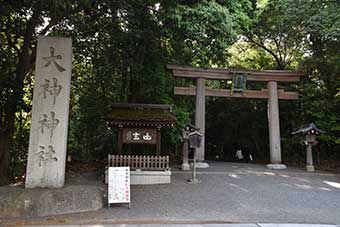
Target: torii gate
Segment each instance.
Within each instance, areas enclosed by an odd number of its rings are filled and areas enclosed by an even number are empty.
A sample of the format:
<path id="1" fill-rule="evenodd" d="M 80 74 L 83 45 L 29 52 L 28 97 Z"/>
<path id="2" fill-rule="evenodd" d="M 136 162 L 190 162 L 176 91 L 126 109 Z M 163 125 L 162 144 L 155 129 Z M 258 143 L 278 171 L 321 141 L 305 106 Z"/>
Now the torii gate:
<path id="1" fill-rule="evenodd" d="M 270 153 L 270 160 L 272 164 L 281 164 L 281 152 L 280 133 L 279 114 L 278 99 L 294 100 L 298 99 L 298 92 L 289 92 L 277 89 L 277 82 L 296 82 L 300 80 L 300 77 L 304 75 L 302 72 L 283 70 L 245 70 L 223 69 L 215 69 L 211 68 L 207 69 L 190 67 L 184 67 L 173 65 L 167 65 L 167 69 L 171 69 L 174 77 L 194 78 L 196 81 L 196 87 L 175 87 L 174 92 L 175 95 L 187 95 L 196 96 L 195 119 L 195 126 L 198 127 L 203 135 L 201 147 L 196 150 L 197 160 L 203 161 L 205 152 L 204 140 L 205 134 L 205 96 L 225 97 L 246 98 L 268 99 L 268 113 L 269 131 Z M 246 74 L 248 81 L 262 81 L 267 82 L 267 89 L 257 90 L 246 90 L 242 92 L 231 92 L 233 90 L 205 88 L 205 80 L 231 80 L 236 74 Z"/>

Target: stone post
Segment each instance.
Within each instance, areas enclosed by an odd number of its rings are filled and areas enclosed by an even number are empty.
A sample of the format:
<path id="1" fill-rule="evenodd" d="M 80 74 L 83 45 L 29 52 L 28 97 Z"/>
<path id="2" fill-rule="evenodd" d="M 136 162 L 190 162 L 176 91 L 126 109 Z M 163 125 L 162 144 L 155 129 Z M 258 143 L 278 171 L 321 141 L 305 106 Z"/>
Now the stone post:
<path id="1" fill-rule="evenodd" d="M 309 172 L 314 172 L 315 170 L 315 168 L 313 164 L 312 149 L 312 144 L 310 143 L 308 143 L 306 150 L 306 170 Z"/>
<path id="2" fill-rule="evenodd" d="M 38 38 L 36 61 L 35 78 L 32 113 L 26 179 L 26 188 L 42 187 L 57 188 L 64 186 L 66 158 L 69 106 L 72 57 L 72 42 L 70 38 L 64 38 L 46 37 L 42 36 Z"/>
<path id="3" fill-rule="evenodd" d="M 270 153 L 270 160 L 272 164 L 280 164 L 282 160 L 281 159 L 281 152 L 280 135 L 280 131 L 279 112 L 278 99 L 277 82 L 275 81 L 269 81 L 268 84 L 269 95 L 268 104 L 268 111 L 269 131 Z"/>
<path id="4" fill-rule="evenodd" d="M 189 151 L 188 150 L 188 139 L 184 139 L 183 141 L 182 154 L 182 170 L 190 170 L 190 168 L 188 160 Z"/>
<path id="5" fill-rule="evenodd" d="M 202 134 L 202 140 L 200 148 L 196 148 L 196 153 L 197 161 L 203 161 L 205 158 L 205 79 L 203 78 L 197 78 L 196 83 L 196 97 L 195 118 L 195 126 L 200 129 L 200 133 Z"/>

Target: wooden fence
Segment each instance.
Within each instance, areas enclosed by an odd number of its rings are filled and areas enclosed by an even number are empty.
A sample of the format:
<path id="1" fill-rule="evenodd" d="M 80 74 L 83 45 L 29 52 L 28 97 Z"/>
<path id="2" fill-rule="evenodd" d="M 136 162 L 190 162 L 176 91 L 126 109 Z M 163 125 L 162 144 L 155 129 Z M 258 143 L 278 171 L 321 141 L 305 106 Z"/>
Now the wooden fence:
<path id="1" fill-rule="evenodd" d="M 169 156 L 141 156 L 121 155 L 109 155 L 108 160 L 108 166 L 111 167 L 115 167 L 128 166 L 132 169 L 151 170 L 165 170 L 169 169 Z"/>

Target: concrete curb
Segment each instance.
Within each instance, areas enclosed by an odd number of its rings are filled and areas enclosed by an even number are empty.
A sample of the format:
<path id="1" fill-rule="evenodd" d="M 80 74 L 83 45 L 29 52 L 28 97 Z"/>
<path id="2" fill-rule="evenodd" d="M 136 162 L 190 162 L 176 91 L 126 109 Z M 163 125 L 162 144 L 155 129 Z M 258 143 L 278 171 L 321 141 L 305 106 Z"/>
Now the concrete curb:
<path id="1" fill-rule="evenodd" d="M 120 224 L 106 225 L 108 224 L 102 225 L 47 225 L 49 226 L 43 225 L 46 227 L 60 227 L 64 226 L 71 227 L 179 227 L 183 226 L 192 227 L 339 227 L 339 225 L 317 224 L 305 224 L 283 223 L 266 223 L 264 224 L 260 223 L 254 224 L 251 223 L 247 224 Z M 39 227 L 36 225 L 34 226 L 28 226 L 31 227 Z"/>

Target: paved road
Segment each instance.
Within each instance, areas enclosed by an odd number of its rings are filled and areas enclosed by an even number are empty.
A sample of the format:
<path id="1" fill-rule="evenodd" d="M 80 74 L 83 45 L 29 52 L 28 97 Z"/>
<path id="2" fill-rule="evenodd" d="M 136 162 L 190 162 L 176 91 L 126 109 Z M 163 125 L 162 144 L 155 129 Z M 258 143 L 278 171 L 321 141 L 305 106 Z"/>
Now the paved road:
<path id="1" fill-rule="evenodd" d="M 209 169 L 200 169 L 198 175 L 202 183 L 194 185 L 185 183 L 190 177 L 190 173 L 175 170 L 172 179 L 172 183 L 167 185 L 132 186 L 131 197 L 132 201 L 130 210 L 126 205 L 114 205 L 110 208 L 106 208 L 96 212 L 60 216 L 46 219 L 55 223 L 80 224 L 87 221 L 99 224 L 120 224 L 124 223 L 131 224 L 175 224 L 179 223 L 196 224 L 200 225 L 205 224 L 246 223 L 301 223 L 334 224 L 340 225 L 340 175 L 325 172 L 309 173 L 299 169 L 277 170 L 267 170 L 263 165 L 232 163 L 214 162 Z M 43 221 L 39 218 L 38 222 Z"/>
<path id="2" fill-rule="evenodd" d="M 340 176 L 326 173 L 308 173 L 304 171 L 291 169 L 284 171 L 269 171 L 264 166 L 258 165 L 223 163 L 212 163 L 210 169 L 201 169 L 198 175 L 202 183 L 197 185 L 186 184 L 186 180 L 190 177 L 190 173 L 185 173 L 178 171 L 174 173 L 172 185 L 140 186 L 132 188 L 132 211 L 118 205 L 106 211 L 121 219 L 130 218 L 143 219 L 148 218 L 157 219 L 210 220 L 227 222 L 256 223 L 311 223 L 340 224 Z"/>
<path id="3" fill-rule="evenodd" d="M 340 227 L 336 225 L 332 225 L 302 224 L 264 224 L 258 223 L 260 224 L 201 224 L 203 225 L 195 224 L 190 225 L 174 224 L 164 225 L 156 224 L 144 225 L 146 224 L 138 225 L 127 225 L 123 224 L 119 225 L 60 225 L 46 226 L 49 227 Z"/>

